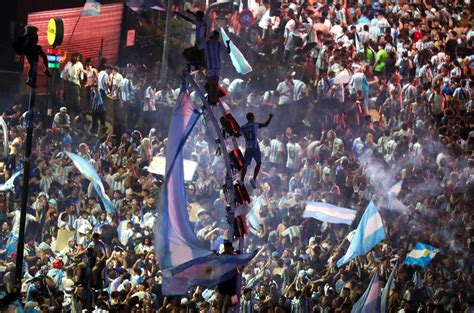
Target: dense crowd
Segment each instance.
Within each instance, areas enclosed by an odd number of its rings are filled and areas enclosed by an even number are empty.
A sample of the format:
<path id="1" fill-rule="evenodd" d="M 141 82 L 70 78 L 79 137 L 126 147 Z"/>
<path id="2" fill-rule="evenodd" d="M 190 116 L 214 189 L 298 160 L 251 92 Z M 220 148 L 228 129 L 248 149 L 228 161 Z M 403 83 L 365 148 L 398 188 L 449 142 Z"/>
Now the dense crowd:
<path id="1" fill-rule="evenodd" d="M 256 20 L 253 29 L 239 29 L 234 13 L 228 16 L 231 35 L 248 57 L 258 68 L 272 62 L 281 66 L 277 75 L 254 79 L 225 75 L 220 84 L 228 93 L 224 99 L 238 122 L 244 124 L 246 112 L 254 112 L 261 121 L 272 111 L 276 119 L 258 136 L 263 165 L 256 190 L 246 184 L 252 195 L 252 223 L 246 239 L 246 253 L 259 249 L 259 253 L 243 271 L 240 312 L 348 312 L 367 287 L 372 273 L 377 269 L 383 286 L 398 259 L 398 267 L 390 297 L 390 312 L 471 312 L 474 306 L 474 175 L 474 126 L 473 35 L 468 2 L 429 1 L 350 1 L 313 1 L 282 3 L 279 17 L 271 16 L 269 2 L 250 1 Z M 25 307 L 42 312 L 80 312 L 84 309 L 96 312 L 217 312 L 222 289 L 197 288 L 179 297 L 163 297 L 161 286 L 162 278 L 152 241 L 153 225 L 157 215 L 156 205 L 163 178 L 146 171 L 154 156 L 165 156 L 169 118 L 180 87 L 172 84 L 163 89 L 144 67 L 121 68 L 103 64 L 96 70 L 88 59 L 83 66 L 80 54 L 74 54 L 63 70 L 64 94 L 62 104 L 50 125 L 38 110 L 34 116 L 33 166 L 30 183 L 22 296 Z M 224 165 L 207 121 L 201 120 L 185 145 L 184 157 L 199 163 L 193 181 L 187 183 L 190 218 L 198 239 L 218 253 L 225 231 Z M 18 237 L 21 177 L 11 191 L 0 194 L 0 238 L 1 292 L 12 293 L 15 286 L 15 252 L 8 249 L 12 236 Z M 385 224 L 386 239 L 365 255 L 339 268 L 335 264 L 346 252 L 351 234 L 371 199 L 375 202 Z M 4 161 L 5 181 L 20 169 L 25 131 L 20 105 L 15 105 L 2 114 L 9 128 L 9 155 Z M 359 211 L 353 225 L 329 224 L 302 217 L 306 201 L 321 201 Z M 94 190 L 63 152 L 72 151 L 89 161 L 98 171 L 117 212 L 108 214 Z M 427 268 L 401 264 L 416 242 L 426 243 L 441 250 Z M 107 98 L 126 113 L 127 131 L 118 134 L 105 127 Z M 92 115 L 70 113 L 78 108 L 85 88 Z M 394 202 L 387 193 L 399 181 L 402 188 Z M 56 250 L 59 233 L 70 234 L 63 248 Z M 196 104 L 201 103 L 194 91 L 190 90 Z M 239 139 L 241 150 L 245 151 L 243 139 Z"/>

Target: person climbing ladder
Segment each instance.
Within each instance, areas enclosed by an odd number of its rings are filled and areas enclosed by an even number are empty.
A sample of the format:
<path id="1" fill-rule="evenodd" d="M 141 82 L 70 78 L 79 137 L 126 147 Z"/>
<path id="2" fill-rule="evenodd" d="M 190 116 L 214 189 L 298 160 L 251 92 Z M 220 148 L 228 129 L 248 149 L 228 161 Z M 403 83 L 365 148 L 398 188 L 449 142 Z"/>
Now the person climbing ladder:
<path id="1" fill-rule="evenodd" d="M 221 66 L 220 52 L 230 53 L 229 41 L 227 41 L 225 45 L 220 42 L 220 33 L 217 31 L 213 31 L 209 40 L 205 43 L 205 47 L 207 58 L 206 75 L 208 87 L 208 101 L 210 105 L 216 105 L 218 100 L 219 86 L 219 78 Z"/>
<path id="2" fill-rule="evenodd" d="M 246 148 L 244 156 L 244 165 L 241 172 L 241 184 L 243 184 L 247 172 L 247 168 L 251 163 L 253 158 L 256 162 L 256 168 L 255 166 L 253 177 L 250 181 L 253 188 L 257 188 L 257 177 L 260 170 L 261 164 L 261 154 L 258 142 L 257 134 L 258 134 L 257 130 L 260 128 L 267 127 L 270 123 L 274 115 L 270 113 L 268 118 L 265 123 L 261 123 L 255 122 L 255 117 L 253 113 L 249 112 L 246 116 L 248 122 L 241 127 L 241 132 L 245 138 L 246 144 Z"/>

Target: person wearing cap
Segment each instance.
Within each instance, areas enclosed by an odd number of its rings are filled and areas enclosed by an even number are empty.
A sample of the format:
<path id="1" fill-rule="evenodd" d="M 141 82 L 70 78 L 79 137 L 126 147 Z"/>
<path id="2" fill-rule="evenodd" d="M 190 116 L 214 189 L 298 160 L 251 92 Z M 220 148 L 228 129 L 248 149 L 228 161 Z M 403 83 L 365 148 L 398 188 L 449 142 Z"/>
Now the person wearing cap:
<path id="1" fill-rule="evenodd" d="M 63 106 L 63 107 L 60 108 L 58 113 L 56 113 L 53 119 L 52 128 L 54 129 L 62 127 L 70 127 L 70 116 L 69 116 L 67 108 Z"/>

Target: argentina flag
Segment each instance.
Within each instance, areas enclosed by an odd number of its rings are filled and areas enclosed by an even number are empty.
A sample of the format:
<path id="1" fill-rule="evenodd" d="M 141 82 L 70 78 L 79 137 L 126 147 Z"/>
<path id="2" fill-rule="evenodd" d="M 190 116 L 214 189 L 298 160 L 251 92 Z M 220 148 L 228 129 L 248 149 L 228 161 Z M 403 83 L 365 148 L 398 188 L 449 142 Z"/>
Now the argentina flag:
<path id="1" fill-rule="evenodd" d="M 235 269 L 245 265 L 254 257 L 256 253 L 239 255 L 216 255 L 208 248 L 202 246 L 192 229 L 188 214 L 184 178 L 183 157 L 182 150 L 186 141 L 201 115 L 192 102 L 184 87 L 178 98 L 176 107 L 171 119 L 166 150 L 166 169 L 165 180 L 158 205 L 158 218 L 155 223 L 154 231 L 155 235 L 155 249 L 163 274 L 163 295 L 181 295 L 186 293 L 193 286 L 213 287 L 235 274 Z"/>
<path id="2" fill-rule="evenodd" d="M 244 75 L 245 75 L 253 71 L 252 67 L 251 66 L 248 62 L 245 57 L 242 53 L 237 47 L 230 39 L 226 33 L 223 28 L 220 29 L 222 36 L 222 40 L 225 44 L 228 41 L 230 41 L 230 55 L 231 61 L 235 69 L 239 74 Z"/>
<path id="3" fill-rule="evenodd" d="M 86 2 L 81 13 L 81 16 L 100 16 L 101 4 L 99 1 L 93 0 L 86 0 Z"/>
<path id="4" fill-rule="evenodd" d="M 195 258 L 206 256 L 211 254 L 210 250 L 203 247 L 196 237 L 189 220 L 186 197 L 184 179 L 184 171 L 182 150 L 187 139 L 197 122 L 201 114 L 194 105 L 191 100 L 189 95 L 186 91 L 182 91 L 177 100 L 176 106 L 171 119 L 166 150 L 166 171 L 165 180 L 158 204 L 158 218 L 155 223 L 154 231 L 155 235 L 155 248 L 159 259 L 160 267 L 164 269 L 173 267 L 189 261 Z"/>
<path id="5" fill-rule="evenodd" d="M 74 164 L 82 175 L 86 178 L 91 181 L 92 185 L 102 201 L 107 212 L 111 214 L 115 212 L 115 209 L 108 196 L 105 191 L 105 189 L 101 180 L 101 179 L 94 168 L 89 162 L 78 155 L 70 152 L 66 152 L 67 156 L 72 160 Z"/>
<path id="6" fill-rule="evenodd" d="M 344 224 L 351 225 L 356 216 L 357 211 L 349 209 L 339 207 L 328 203 L 320 202 L 307 202 L 303 216 L 303 217 L 308 218 L 313 218 L 323 222 L 338 224 Z"/>
<path id="7" fill-rule="evenodd" d="M 385 232 L 382 220 L 373 201 L 371 201 L 368 206 L 363 215 L 356 230 L 356 232 L 352 240 L 346 253 L 342 258 L 338 260 L 337 265 L 339 267 L 349 262 L 358 256 L 364 255 L 372 249 L 376 244 L 385 239 Z"/>
<path id="8" fill-rule="evenodd" d="M 380 306 L 381 294 L 381 286 L 377 270 L 375 270 L 369 285 L 365 292 L 353 306 L 351 312 L 352 313 L 377 313 L 381 312 Z"/>
<path id="9" fill-rule="evenodd" d="M 404 262 L 404 264 L 413 265 L 417 265 L 423 268 L 427 266 L 439 251 L 439 250 L 429 245 L 418 242 L 413 249 L 413 250 L 408 253 Z"/>
<path id="10" fill-rule="evenodd" d="M 135 12 L 140 13 L 151 9 L 154 10 L 162 11 L 166 11 L 166 10 L 160 3 L 160 1 L 156 0 L 126 0 L 126 4 L 129 8 Z"/>
<path id="11" fill-rule="evenodd" d="M 247 214 L 246 217 L 249 228 L 250 231 L 254 234 L 258 234 L 260 227 L 262 223 L 262 219 L 260 215 L 260 212 L 261 208 L 264 204 L 264 195 L 260 195 L 262 196 L 257 197 L 254 201 L 251 208 Z"/>
<path id="12" fill-rule="evenodd" d="M 23 174 L 23 171 L 21 170 L 13 174 L 4 184 L 0 185 L 0 192 L 4 192 L 14 190 L 15 186 L 14 182 L 19 176 Z"/>
<path id="13" fill-rule="evenodd" d="M 256 252 L 250 254 L 234 255 L 211 255 L 195 259 L 175 267 L 163 271 L 163 285 L 162 291 L 164 295 L 184 295 L 190 288 L 198 286 L 204 286 L 208 288 L 212 288 L 223 281 L 230 279 L 235 273 L 235 269 L 247 264 L 256 254 Z"/>
<path id="14" fill-rule="evenodd" d="M 381 300 L 381 313 L 385 313 L 389 312 L 389 306 L 390 290 L 395 287 L 394 280 L 394 279 L 398 264 L 398 260 L 397 260 L 387 281 L 384 288 L 383 289 Z"/>

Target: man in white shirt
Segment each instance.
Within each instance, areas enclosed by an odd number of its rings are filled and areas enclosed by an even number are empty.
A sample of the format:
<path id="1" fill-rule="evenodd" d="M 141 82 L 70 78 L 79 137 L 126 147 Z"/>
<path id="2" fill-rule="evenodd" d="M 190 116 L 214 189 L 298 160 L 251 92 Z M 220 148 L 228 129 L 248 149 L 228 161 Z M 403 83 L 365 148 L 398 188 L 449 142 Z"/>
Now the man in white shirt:
<path id="1" fill-rule="evenodd" d="M 298 171 L 300 167 L 301 163 L 301 154 L 302 150 L 301 147 L 297 141 L 296 143 L 296 137 L 295 135 L 290 138 L 290 141 L 286 144 L 287 150 L 287 155 L 286 168 L 290 170 L 291 172 L 294 171 Z"/>
<path id="2" fill-rule="evenodd" d="M 294 85 L 292 76 L 291 75 L 287 77 L 285 81 L 279 83 L 276 90 L 277 91 L 279 95 L 278 106 L 287 105 L 291 104 L 293 99 L 293 97 Z"/>
<path id="3" fill-rule="evenodd" d="M 280 169 L 283 167 L 284 160 L 285 154 L 285 146 L 283 142 L 283 134 L 279 134 L 276 138 L 271 140 L 270 149 L 270 154 L 269 159 L 273 166 Z"/>
<path id="4" fill-rule="evenodd" d="M 122 73 L 121 75 L 119 71 L 120 70 L 118 66 L 114 66 L 112 69 L 112 72 L 109 78 L 112 86 L 111 95 L 113 98 L 117 98 L 118 97 L 119 89 L 120 84 L 123 79 Z"/>

